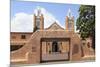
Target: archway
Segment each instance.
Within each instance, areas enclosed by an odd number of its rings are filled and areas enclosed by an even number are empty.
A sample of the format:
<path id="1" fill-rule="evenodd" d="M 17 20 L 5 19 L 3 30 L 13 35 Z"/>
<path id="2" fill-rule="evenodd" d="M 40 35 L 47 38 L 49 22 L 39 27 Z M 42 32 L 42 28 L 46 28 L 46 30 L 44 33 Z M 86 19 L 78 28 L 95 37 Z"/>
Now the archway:
<path id="1" fill-rule="evenodd" d="M 53 41 L 52 44 L 52 52 L 58 52 L 59 51 L 58 42 L 57 41 Z"/>

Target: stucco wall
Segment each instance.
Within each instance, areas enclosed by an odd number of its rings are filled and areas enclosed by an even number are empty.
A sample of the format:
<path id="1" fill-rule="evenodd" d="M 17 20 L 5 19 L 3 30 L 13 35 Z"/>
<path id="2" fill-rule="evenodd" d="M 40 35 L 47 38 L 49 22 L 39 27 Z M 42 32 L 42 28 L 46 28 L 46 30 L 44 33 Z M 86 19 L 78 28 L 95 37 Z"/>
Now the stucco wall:
<path id="1" fill-rule="evenodd" d="M 36 31 L 36 32 L 32 34 L 32 35 L 28 41 L 29 42 L 25 44 L 27 45 L 24 45 L 21 49 L 14 51 L 16 52 L 11 52 L 11 60 L 16 59 L 24 59 L 22 58 L 27 59 L 27 60 L 22 63 L 24 63 L 33 64 L 42 62 L 41 61 L 41 48 L 39 47 L 41 47 L 40 43 L 41 44 L 40 40 L 41 42 L 41 38 L 70 38 L 71 39 L 70 42 L 70 55 L 69 53 L 70 59 L 71 61 L 75 60 L 79 60 L 81 58 L 81 54 L 80 45 L 81 45 L 80 40 L 77 35 L 76 36 L 73 32 L 59 31 Z M 74 47 L 75 44 L 77 47 Z M 77 51 L 74 50 L 77 49 Z"/>

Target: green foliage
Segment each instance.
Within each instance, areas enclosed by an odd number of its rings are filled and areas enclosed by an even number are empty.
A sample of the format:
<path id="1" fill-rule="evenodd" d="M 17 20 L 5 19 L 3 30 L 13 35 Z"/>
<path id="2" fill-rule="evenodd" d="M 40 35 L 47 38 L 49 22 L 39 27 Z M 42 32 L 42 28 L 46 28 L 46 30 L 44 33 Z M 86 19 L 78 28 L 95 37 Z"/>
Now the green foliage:
<path id="1" fill-rule="evenodd" d="M 95 6 L 87 5 L 81 5 L 79 9 L 79 16 L 76 23 L 77 29 L 78 31 L 79 29 L 79 33 L 81 34 L 81 36 L 83 39 L 89 37 L 89 36 L 94 37 L 95 35 Z"/>

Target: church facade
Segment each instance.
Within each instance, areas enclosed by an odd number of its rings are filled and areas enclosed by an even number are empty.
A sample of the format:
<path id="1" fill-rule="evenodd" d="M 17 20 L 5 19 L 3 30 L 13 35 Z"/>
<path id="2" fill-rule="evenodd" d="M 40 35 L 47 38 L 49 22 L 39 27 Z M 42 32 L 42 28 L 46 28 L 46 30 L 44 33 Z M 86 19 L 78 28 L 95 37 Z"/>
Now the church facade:
<path id="1" fill-rule="evenodd" d="M 33 32 L 11 32 L 10 40 L 11 46 L 10 44 L 11 48 L 11 63 L 14 64 L 14 63 L 17 64 L 32 64 L 48 62 L 55 61 L 80 61 L 81 59 L 85 54 L 82 44 L 81 37 L 80 39 L 79 35 L 74 32 L 74 17 L 69 15 L 70 16 L 66 16 L 65 23 L 65 29 L 60 26 L 60 25 L 56 23 L 56 21 L 50 26 L 48 28 L 44 28 L 44 18 L 42 12 L 41 14 L 41 10 L 38 10 L 37 12 L 37 16 L 35 13 L 33 19 L 34 19 L 33 28 Z"/>

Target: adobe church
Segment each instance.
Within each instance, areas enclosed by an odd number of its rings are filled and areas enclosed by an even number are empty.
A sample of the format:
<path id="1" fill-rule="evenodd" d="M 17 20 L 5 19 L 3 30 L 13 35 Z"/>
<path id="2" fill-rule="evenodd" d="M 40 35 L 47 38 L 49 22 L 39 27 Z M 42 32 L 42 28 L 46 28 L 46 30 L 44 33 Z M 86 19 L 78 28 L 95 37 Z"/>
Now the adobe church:
<path id="1" fill-rule="evenodd" d="M 12 63 L 19 64 L 31 64 L 42 63 L 56 61 L 80 61 L 83 56 L 85 55 L 85 51 L 82 46 L 81 37 L 80 39 L 79 35 L 74 32 L 74 17 L 69 14 L 69 16 L 66 16 L 65 23 L 65 29 L 63 28 L 55 22 L 50 26 L 48 28 L 44 28 L 44 19 L 45 19 L 42 13 L 41 12 L 40 8 L 37 12 L 37 16 L 35 13 L 33 16 L 34 21 L 33 26 L 34 24 L 33 28 L 33 32 L 11 32 L 10 40 L 11 46 L 10 44 L 11 48 L 11 63 L 14 64 Z M 88 50 L 87 51 L 88 53 Z"/>

